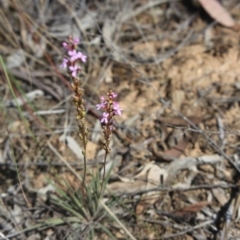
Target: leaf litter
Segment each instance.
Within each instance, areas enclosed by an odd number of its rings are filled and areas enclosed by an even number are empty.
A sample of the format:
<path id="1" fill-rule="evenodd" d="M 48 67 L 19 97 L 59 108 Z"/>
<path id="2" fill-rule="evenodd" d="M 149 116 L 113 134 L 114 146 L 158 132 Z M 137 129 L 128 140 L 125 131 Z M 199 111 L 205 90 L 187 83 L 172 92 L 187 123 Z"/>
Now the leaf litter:
<path id="1" fill-rule="evenodd" d="M 87 119 L 91 136 L 89 141 L 88 182 L 99 164 L 102 168 L 103 160 L 101 149 L 101 129 L 97 122 L 100 114 L 93 109 L 102 94 L 111 88 L 117 90 L 124 115 L 116 124 L 116 130 L 111 145 L 113 150 L 107 164 L 112 170 L 104 197 L 106 204 L 112 199 L 117 198 L 115 205 L 109 206 L 112 212 L 125 223 L 131 233 L 138 239 L 212 239 L 216 237 L 227 239 L 239 236 L 239 179 L 238 175 L 239 159 L 239 37 L 234 24 L 240 21 L 238 1 L 223 1 L 224 9 L 220 7 L 221 14 L 216 14 L 206 1 L 199 1 L 206 10 L 204 15 L 199 5 L 194 2 L 189 3 L 168 1 L 140 1 L 135 2 L 127 1 L 120 3 L 112 1 L 107 4 L 94 2 L 79 6 L 79 2 L 57 1 L 49 5 L 48 1 L 39 3 L 39 10 L 29 1 L 13 1 L 8 4 L 4 0 L 0 23 L 6 31 L 4 35 L 0 32 L 2 55 L 9 71 L 16 79 L 11 79 L 24 119 L 13 104 L 14 100 L 5 76 L 2 74 L 0 89 L 4 106 L 0 120 L 2 134 L 0 139 L 1 147 L 0 177 L 2 181 L 0 210 L 3 214 L 0 219 L 3 235 L 12 239 L 26 239 L 26 233 L 19 231 L 42 221 L 54 224 L 47 226 L 39 225 L 28 232 L 29 237 L 43 239 L 63 239 L 63 235 L 70 239 L 79 239 L 73 223 L 70 232 L 67 225 L 59 226 L 50 221 L 50 217 L 66 217 L 64 213 L 51 204 L 51 194 L 55 194 L 56 190 L 50 183 L 56 177 L 66 180 L 73 189 L 78 189 L 80 184 L 76 179 L 82 174 L 81 150 L 73 108 L 70 101 L 70 92 L 66 75 L 57 67 L 60 61 L 61 41 L 71 33 L 82 39 L 81 48 L 88 53 L 90 61 L 83 74 L 88 112 Z M 105 224 L 119 240 L 125 237 L 118 224 L 106 220 Z M 98 230 L 98 239 L 111 239 L 103 232 Z M 33 115 L 38 111 L 52 111 L 51 114 Z M 209 19 L 207 13 L 215 20 L 227 27 L 225 28 Z M 226 218 L 227 213 L 232 215 L 230 225 Z M 60 115 L 52 110 L 66 110 Z M 29 127 L 36 140 L 31 140 Z M 40 97 L 33 91 L 41 91 Z M 20 178 L 17 177 L 16 166 Z M 23 191 L 28 200 L 24 199 Z"/>

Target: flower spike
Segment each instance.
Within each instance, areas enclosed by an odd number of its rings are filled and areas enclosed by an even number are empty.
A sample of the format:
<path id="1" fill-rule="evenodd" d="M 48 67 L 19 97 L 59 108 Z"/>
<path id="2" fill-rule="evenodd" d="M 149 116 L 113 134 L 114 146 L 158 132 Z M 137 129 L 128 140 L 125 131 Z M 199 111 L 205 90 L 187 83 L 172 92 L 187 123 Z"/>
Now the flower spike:
<path id="1" fill-rule="evenodd" d="M 104 134 L 105 141 L 104 146 L 103 146 L 107 154 L 110 152 L 110 146 L 109 148 L 110 138 L 111 134 L 114 129 L 114 124 L 113 126 L 114 120 L 114 116 L 119 115 L 120 117 L 122 113 L 122 109 L 120 107 L 118 102 L 112 100 L 117 97 L 117 94 L 111 90 L 107 93 L 108 99 L 105 99 L 102 95 L 101 99 L 101 103 L 96 105 L 97 110 L 103 109 L 102 110 L 104 111 L 101 117 L 100 121 L 102 125 Z"/>

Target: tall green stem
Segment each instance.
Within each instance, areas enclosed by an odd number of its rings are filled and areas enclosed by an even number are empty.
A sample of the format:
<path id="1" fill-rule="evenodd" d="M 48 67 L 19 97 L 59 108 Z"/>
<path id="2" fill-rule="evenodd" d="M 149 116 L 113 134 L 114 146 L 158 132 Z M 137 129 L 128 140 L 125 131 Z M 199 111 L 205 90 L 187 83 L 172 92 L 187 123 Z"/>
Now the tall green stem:
<path id="1" fill-rule="evenodd" d="M 104 181 L 106 173 L 106 161 L 108 153 L 109 152 L 105 151 L 104 164 L 103 168 L 103 172 L 101 184 L 100 196 L 100 200 L 102 198 L 104 187 L 105 189 L 104 185 Z"/>

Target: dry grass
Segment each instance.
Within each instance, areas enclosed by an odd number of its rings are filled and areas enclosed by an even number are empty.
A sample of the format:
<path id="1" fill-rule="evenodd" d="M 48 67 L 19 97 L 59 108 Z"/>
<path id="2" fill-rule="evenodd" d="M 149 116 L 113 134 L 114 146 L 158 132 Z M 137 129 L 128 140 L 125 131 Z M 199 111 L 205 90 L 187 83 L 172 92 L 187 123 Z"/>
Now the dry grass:
<path id="1" fill-rule="evenodd" d="M 146 0 L 100 1 L 59 0 L 55 1 L 1 0 L 0 5 L 0 41 L 1 65 L 0 92 L 1 97 L 0 134 L 0 178 L 1 182 L 0 223 L 0 239 L 171 239 L 218 239 L 225 230 L 228 234 L 225 239 L 236 239 L 239 235 L 239 144 L 240 115 L 239 102 L 240 81 L 239 54 L 239 33 L 213 23 L 195 1 Z M 85 101 L 88 113 L 86 118 L 89 130 L 87 181 L 89 188 L 87 205 L 83 203 L 80 189 L 83 163 L 74 106 L 71 101 L 70 82 L 66 73 L 60 67 L 63 52 L 61 44 L 70 34 L 81 39 L 80 48 L 89 57 L 81 76 L 84 81 Z M 110 88 L 119 93 L 118 99 L 124 111 L 122 117 L 118 119 L 117 127 L 111 142 L 112 151 L 106 167 L 113 166 L 102 202 L 97 202 L 98 176 L 103 172 L 102 131 L 99 121 L 99 113 L 94 106 Z M 236 21 L 240 21 L 238 1 L 225 1 Z M 225 220 L 227 211 L 233 211 L 228 227 Z"/>

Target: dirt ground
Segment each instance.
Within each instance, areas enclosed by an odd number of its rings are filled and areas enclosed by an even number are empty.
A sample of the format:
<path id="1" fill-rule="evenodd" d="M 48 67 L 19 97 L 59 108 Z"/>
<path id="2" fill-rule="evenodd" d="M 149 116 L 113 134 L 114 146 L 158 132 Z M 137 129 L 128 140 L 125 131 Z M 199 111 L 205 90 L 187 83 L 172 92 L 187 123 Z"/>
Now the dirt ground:
<path id="1" fill-rule="evenodd" d="M 3 0 L 0 4 L 0 51 L 1 55 L 0 90 L 1 101 L 0 128 L 0 220 L 0 239 L 161 239 L 197 240 L 212 239 L 240 239 L 240 197 L 239 193 L 240 153 L 240 96 L 240 43 L 238 31 L 220 25 L 208 16 L 197 1 L 123 0 L 88 1 L 62 0 L 51 1 Z M 87 221 L 73 220 L 71 212 L 56 205 L 52 197 L 62 195 L 52 186 L 63 178 L 68 187 L 60 185 L 69 205 L 68 194 L 79 189 L 80 184 L 73 172 L 82 175 L 83 163 L 82 151 L 71 93 L 69 76 L 60 66 L 64 53 L 61 43 L 70 35 L 81 38 L 79 49 L 88 56 L 87 62 L 82 66 L 81 77 L 84 90 L 84 99 L 87 110 L 86 120 L 89 131 L 89 140 L 87 148 L 87 182 L 91 182 L 91 171 L 96 172 L 99 166 L 102 174 L 104 153 L 101 147 L 103 136 L 99 119 L 100 113 L 96 108 L 101 96 L 105 96 L 110 88 L 118 94 L 117 99 L 123 111 L 122 116 L 116 118 L 116 127 L 110 142 L 112 150 L 107 165 L 108 169 L 114 164 L 104 195 L 104 201 L 112 213 L 121 221 L 131 234 L 127 234 L 123 227 L 106 211 L 96 223 L 93 218 Z M 237 0 L 221 1 L 236 22 L 240 23 L 240 5 Z M 85 229 L 95 228 L 95 234 L 85 234 Z"/>

